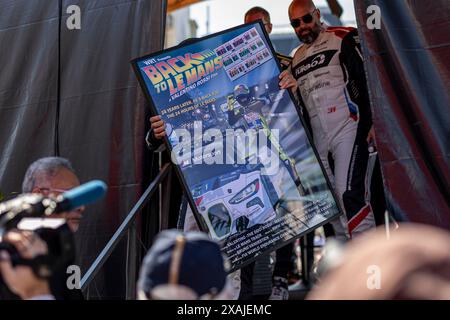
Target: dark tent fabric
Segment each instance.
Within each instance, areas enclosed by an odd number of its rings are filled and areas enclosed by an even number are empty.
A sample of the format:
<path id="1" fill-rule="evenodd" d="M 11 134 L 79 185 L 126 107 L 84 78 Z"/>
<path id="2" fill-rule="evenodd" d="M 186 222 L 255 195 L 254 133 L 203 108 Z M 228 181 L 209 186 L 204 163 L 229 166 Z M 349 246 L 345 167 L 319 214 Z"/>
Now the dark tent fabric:
<path id="1" fill-rule="evenodd" d="M 56 64 L 58 33 L 58 1 L 44 1 L 38 5 L 25 0 L 0 1 L 0 109 L 0 191 L 7 196 L 12 192 L 21 192 L 21 182 L 27 166 L 38 157 L 54 154 L 53 136 L 57 103 L 58 69 Z"/>
<path id="2" fill-rule="evenodd" d="M 82 272 L 86 271 L 137 200 L 148 183 L 148 179 L 143 176 L 145 151 L 144 138 L 148 120 L 148 108 L 128 61 L 133 58 L 162 49 L 165 17 L 165 1 L 145 0 L 32 0 L 0 0 L 0 59 L 1 63 L 0 82 L 0 191 L 6 194 L 20 190 L 23 176 L 28 165 L 33 161 L 44 156 L 60 155 L 71 160 L 82 182 L 97 179 L 105 181 L 109 188 L 105 200 L 87 209 L 79 231 L 76 235 Z M 89 289 L 89 297 L 125 297 L 126 256 L 124 242 L 115 251 Z M 65 24 L 72 14 L 66 11 L 70 5 L 77 5 L 81 10 L 81 30 L 69 30 Z"/>
<path id="3" fill-rule="evenodd" d="M 355 9 L 361 40 L 370 94 L 372 111 L 377 145 L 381 162 L 386 195 L 389 209 L 398 220 L 424 223 L 450 229 L 450 172 L 449 168 L 450 148 L 450 6 L 448 0 L 425 1 L 401 0 L 355 0 Z M 374 15 L 366 9 L 371 5 L 377 5 L 381 11 L 381 29 L 369 30 L 366 21 Z"/>

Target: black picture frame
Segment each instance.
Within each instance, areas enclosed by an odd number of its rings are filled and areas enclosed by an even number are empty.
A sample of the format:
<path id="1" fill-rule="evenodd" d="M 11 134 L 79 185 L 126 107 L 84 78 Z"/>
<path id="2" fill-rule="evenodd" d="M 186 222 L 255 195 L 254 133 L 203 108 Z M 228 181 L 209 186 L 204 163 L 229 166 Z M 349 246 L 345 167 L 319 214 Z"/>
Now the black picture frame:
<path id="1" fill-rule="evenodd" d="M 189 46 L 208 39 L 222 35 L 226 33 L 235 31 L 239 29 L 253 25 L 259 25 L 262 31 L 271 53 L 273 59 L 277 60 L 277 54 L 264 27 L 262 20 L 240 25 L 200 38 L 190 39 L 188 43 L 176 46 L 163 50 L 145 55 L 134 59 L 130 62 L 140 85 L 154 115 L 160 114 L 155 106 L 154 101 L 149 92 L 138 66 L 139 61 L 150 59 L 164 54 L 168 54 L 173 51 L 181 48 L 185 46 Z M 301 113 L 301 110 L 293 94 L 290 90 L 286 90 L 288 93 L 292 102 L 296 109 L 297 114 L 305 131 L 307 138 L 322 171 L 325 181 L 337 207 L 338 213 L 309 229 L 296 235 L 286 242 L 278 244 L 265 251 L 242 263 L 237 265 L 231 266 L 228 271 L 232 272 L 245 266 L 253 262 L 261 254 L 274 251 L 288 244 L 339 217 L 343 212 L 334 190 L 327 175 L 313 142 L 312 136 Z M 188 186 L 185 178 L 179 166 L 174 163 L 175 170 L 184 190 L 190 206 L 201 231 L 208 232 L 208 228 L 199 217 L 201 215 L 198 211 Z M 168 152 L 172 151 L 171 145 L 166 135 L 164 139 Z M 281 73 L 281 66 L 277 62 L 278 71 Z"/>

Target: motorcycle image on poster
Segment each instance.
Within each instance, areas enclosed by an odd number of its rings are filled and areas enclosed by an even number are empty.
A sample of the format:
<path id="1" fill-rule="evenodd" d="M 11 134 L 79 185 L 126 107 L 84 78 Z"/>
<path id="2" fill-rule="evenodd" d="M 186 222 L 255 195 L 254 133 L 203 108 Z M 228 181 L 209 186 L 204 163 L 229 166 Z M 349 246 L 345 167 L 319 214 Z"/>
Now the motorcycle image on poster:
<path id="1" fill-rule="evenodd" d="M 132 60 L 132 65 L 142 88 L 155 114 L 159 114 L 166 124 L 166 142 L 193 212 L 200 228 L 222 244 L 223 253 L 228 257 L 231 272 L 251 262 L 258 256 L 274 250 L 288 243 L 339 216 L 341 212 L 311 142 L 294 99 L 290 92 L 279 89 L 280 66 L 261 23 L 243 25 L 172 48 Z"/>

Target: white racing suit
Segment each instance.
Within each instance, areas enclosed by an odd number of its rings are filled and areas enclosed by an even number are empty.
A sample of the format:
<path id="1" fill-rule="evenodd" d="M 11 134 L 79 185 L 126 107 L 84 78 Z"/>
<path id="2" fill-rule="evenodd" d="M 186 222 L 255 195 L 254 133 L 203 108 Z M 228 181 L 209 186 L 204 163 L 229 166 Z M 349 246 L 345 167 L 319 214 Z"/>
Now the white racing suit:
<path id="1" fill-rule="evenodd" d="M 304 112 L 309 118 L 313 139 L 321 160 L 335 190 L 341 206 L 347 214 L 332 222 L 337 238 L 344 239 L 376 226 L 369 200 L 370 173 L 368 171 L 368 151 L 367 136 L 372 124 L 368 93 L 357 32 L 355 28 L 331 27 L 325 26 L 313 44 L 305 44 L 297 50 L 290 69 L 299 86 L 299 100 Z M 329 153 L 332 157 L 334 164 L 334 175 L 328 160 Z"/>

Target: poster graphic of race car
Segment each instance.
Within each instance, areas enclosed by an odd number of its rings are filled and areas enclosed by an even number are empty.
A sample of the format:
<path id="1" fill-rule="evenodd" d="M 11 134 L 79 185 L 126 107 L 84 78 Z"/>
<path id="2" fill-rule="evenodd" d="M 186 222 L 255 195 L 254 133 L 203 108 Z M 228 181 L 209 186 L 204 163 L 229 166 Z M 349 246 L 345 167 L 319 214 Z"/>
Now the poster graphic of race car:
<path id="1" fill-rule="evenodd" d="M 213 238 L 219 240 L 223 240 L 231 234 L 242 231 L 258 224 L 263 224 L 275 218 L 277 213 L 274 208 L 279 199 L 277 193 L 269 179 L 265 176 L 260 174 L 260 170 L 239 170 L 230 174 L 219 176 L 209 180 L 193 188 L 193 196 L 197 207 Z"/>

